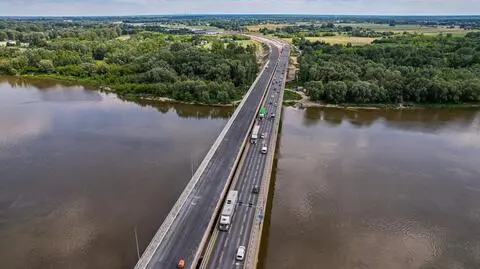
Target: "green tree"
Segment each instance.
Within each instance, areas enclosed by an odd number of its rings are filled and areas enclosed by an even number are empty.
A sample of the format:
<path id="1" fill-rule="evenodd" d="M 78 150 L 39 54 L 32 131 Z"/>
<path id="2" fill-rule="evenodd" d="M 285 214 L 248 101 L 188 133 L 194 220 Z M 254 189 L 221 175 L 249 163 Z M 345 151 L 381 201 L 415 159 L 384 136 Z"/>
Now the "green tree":
<path id="1" fill-rule="evenodd" d="M 347 86 L 345 82 L 341 81 L 331 81 L 327 83 L 326 83 L 324 88 L 325 90 L 325 98 L 327 102 L 336 103 L 334 104 L 343 103 L 346 101 L 347 90 Z"/>
<path id="2" fill-rule="evenodd" d="M 106 47 L 102 46 L 95 48 L 93 52 L 93 58 L 96 60 L 104 60 L 108 52 L 108 49 Z"/>
<path id="3" fill-rule="evenodd" d="M 55 71 L 55 67 L 52 61 L 52 60 L 47 59 L 44 59 L 40 60 L 38 65 L 39 67 L 39 71 L 45 73 L 51 73 Z"/>

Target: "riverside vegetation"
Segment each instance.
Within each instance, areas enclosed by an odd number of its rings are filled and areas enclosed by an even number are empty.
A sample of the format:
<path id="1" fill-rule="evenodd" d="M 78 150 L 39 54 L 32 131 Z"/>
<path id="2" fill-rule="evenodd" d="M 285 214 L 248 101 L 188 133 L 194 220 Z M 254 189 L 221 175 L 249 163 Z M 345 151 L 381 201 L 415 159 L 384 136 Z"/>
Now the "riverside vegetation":
<path id="1" fill-rule="evenodd" d="M 212 36 L 193 34 L 187 29 L 174 31 L 181 34 L 172 34 L 171 30 L 163 27 L 135 25 L 108 21 L 68 21 L 57 19 L 32 21 L 10 20 L 0 21 L 0 41 L 4 41 L 4 46 L 0 47 L 0 75 L 23 75 L 44 76 L 110 87 L 123 95 L 135 96 L 142 95 L 162 96 L 186 102 L 217 103 L 227 103 L 240 99 L 254 79 L 258 71 L 256 55 L 257 46 L 235 41 L 249 39 L 243 36 L 233 35 L 224 35 Z"/>
<path id="2" fill-rule="evenodd" d="M 330 45 L 320 41 L 312 42 L 302 38 L 297 38 L 292 41 L 302 51 L 302 55 L 299 59 L 299 68 L 298 79 L 299 83 L 305 86 L 308 94 L 312 100 L 321 100 L 328 103 L 385 104 L 401 103 L 430 104 L 455 104 L 466 103 L 478 105 L 480 101 L 480 32 L 471 32 L 462 37 L 457 37 L 450 34 L 431 36 L 412 34 L 407 33 L 383 38 L 376 40 L 370 45 L 363 46 L 339 45 Z"/>
<path id="3" fill-rule="evenodd" d="M 480 16 L 438 17 L 324 16 L 252 15 L 187 16 L 156 16 L 65 18 L 0 18 L 0 60 L 0 74 L 44 76 L 111 87 L 124 96 L 142 96 L 167 97 L 181 101 L 210 104 L 227 103 L 240 99 L 254 79 L 258 71 L 258 45 L 241 35 L 199 35 L 198 28 L 217 30 L 259 31 L 265 34 L 272 34 L 297 46 L 291 53 L 298 59 L 298 78 L 294 84 L 304 86 L 312 100 L 335 104 L 394 104 L 403 103 L 452 105 L 464 104 L 477 106 L 480 102 L 480 35 L 477 31 L 480 27 Z M 422 27 L 435 34 L 416 33 Z M 403 32 L 399 29 L 414 29 Z"/>

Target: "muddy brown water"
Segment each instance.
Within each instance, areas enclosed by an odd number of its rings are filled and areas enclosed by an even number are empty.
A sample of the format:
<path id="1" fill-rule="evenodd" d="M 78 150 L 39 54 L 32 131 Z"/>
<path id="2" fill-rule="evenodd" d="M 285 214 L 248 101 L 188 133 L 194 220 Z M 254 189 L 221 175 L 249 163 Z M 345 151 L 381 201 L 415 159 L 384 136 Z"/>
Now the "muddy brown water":
<path id="1" fill-rule="evenodd" d="M 80 86 L 60 84 L 50 80 L 29 80 L 0 76 L 0 269 L 51 268 L 133 268 L 137 258 L 134 230 L 138 235 L 140 253 L 145 248 L 190 178 L 193 171 L 200 162 L 223 127 L 232 111 L 228 108 L 214 108 L 202 106 L 145 103 L 139 104 L 121 100 L 115 95 L 89 90 Z"/>
<path id="2" fill-rule="evenodd" d="M 264 268 L 314 268 L 337 269 L 351 268 L 366 269 L 480 268 L 480 113 L 476 110 L 463 110 L 347 111 L 339 109 L 298 109 L 290 107 L 283 110 L 283 121 L 272 210 L 265 251 Z"/>
<path id="3" fill-rule="evenodd" d="M 419 268 L 480 268 L 480 113 L 475 110 L 355 111 L 336 109 L 300 109 L 284 108 L 271 216 L 263 260 L 264 268 L 373 268 Z M 115 95 L 89 90 L 83 87 L 54 81 L 0 77 L 0 268 L 133 268 L 137 258 L 134 230 L 138 235 L 140 253 L 145 248 L 203 157 L 231 114 L 231 109 L 176 104 L 136 103 L 122 100 Z"/>

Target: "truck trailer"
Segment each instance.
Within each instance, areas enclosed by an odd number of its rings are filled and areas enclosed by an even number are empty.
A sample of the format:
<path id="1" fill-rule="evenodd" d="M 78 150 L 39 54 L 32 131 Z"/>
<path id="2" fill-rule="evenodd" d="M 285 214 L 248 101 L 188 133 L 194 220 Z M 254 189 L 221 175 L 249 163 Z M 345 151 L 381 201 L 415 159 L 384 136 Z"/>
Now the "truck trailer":
<path id="1" fill-rule="evenodd" d="M 229 228 L 231 224 L 233 216 L 234 215 L 237 203 L 238 195 L 238 191 L 233 190 L 228 192 L 226 200 L 221 212 L 218 229 L 222 231 L 228 231 Z"/>
<path id="2" fill-rule="evenodd" d="M 257 142 L 260 127 L 258 124 L 254 126 L 252 130 L 250 142 L 252 143 L 256 143 L 256 140 Z"/>

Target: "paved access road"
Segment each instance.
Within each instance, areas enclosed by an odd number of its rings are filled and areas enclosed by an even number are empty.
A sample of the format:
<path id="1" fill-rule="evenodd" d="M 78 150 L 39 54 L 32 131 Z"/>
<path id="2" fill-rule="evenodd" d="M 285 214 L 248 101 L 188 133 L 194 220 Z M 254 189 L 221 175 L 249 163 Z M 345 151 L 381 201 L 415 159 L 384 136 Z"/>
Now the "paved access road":
<path id="1" fill-rule="evenodd" d="M 282 89 L 282 83 L 288 64 L 288 59 L 289 51 L 288 47 L 284 47 L 283 51 L 279 59 L 277 68 L 265 99 L 265 103 L 268 113 L 265 119 L 257 120 L 260 125 L 260 133 L 266 133 L 266 138 L 258 140 L 257 144 L 250 144 L 247 149 L 245 158 L 241 167 L 237 171 L 236 180 L 230 189 L 239 191 L 239 202 L 237 206 L 231 227 L 228 231 L 219 231 L 217 227 L 211 238 L 214 242 L 213 248 L 207 250 L 204 262 L 202 268 L 214 269 L 235 268 L 243 268 L 244 262 L 235 260 L 236 252 L 239 246 L 244 246 L 248 249 L 251 230 L 255 215 L 255 207 L 259 195 L 252 192 L 253 186 L 261 186 L 261 181 L 265 168 L 267 155 L 260 153 L 261 148 L 263 144 L 270 145 L 270 140 L 274 127 L 274 121 L 279 119 L 270 118 L 270 114 L 275 113 L 278 105 L 279 93 Z M 271 151 L 276 149 L 267 149 Z"/>
<path id="2" fill-rule="evenodd" d="M 187 197 L 186 202 L 182 204 L 181 209 L 163 238 L 158 245 L 153 246 L 155 250 L 153 256 L 141 259 L 136 267 L 140 269 L 149 268 L 175 268 L 180 258 L 186 261 L 185 268 L 190 268 L 204 236 L 207 232 L 210 220 L 215 217 L 215 210 L 224 189 L 228 181 L 237 156 L 240 152 L 244 140 L 249 133 L 251 123 L 257 113 L 257 109 L 274 70 L 275 63 L 280 55 L 277 46 L 271 46 L 268 65 L 260 75 L 257 81 L 242 107 L 236 109 L 241 109 L 216 150 L 193 190 Z"/>

